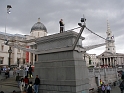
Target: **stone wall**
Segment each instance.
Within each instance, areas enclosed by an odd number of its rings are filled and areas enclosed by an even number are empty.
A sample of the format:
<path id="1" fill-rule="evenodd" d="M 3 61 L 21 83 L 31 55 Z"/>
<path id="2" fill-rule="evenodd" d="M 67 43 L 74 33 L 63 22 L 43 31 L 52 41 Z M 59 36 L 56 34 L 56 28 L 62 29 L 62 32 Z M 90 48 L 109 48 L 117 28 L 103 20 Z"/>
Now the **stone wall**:
<path id="1" fill-rule="evenodd" d="M 100 87 L 100 79 L 106 84 L 110 83 L 114 83 L 113 82 L 118 80 L 119 79 L 121 78 L 117 76 L 119 75 L 118 74 L 117 71 L 122 70 L 124 69 L 114 68 L 89 68 L 89 80 L 90 88 L 95 88 L 96 89 L 99 85 Z"/>

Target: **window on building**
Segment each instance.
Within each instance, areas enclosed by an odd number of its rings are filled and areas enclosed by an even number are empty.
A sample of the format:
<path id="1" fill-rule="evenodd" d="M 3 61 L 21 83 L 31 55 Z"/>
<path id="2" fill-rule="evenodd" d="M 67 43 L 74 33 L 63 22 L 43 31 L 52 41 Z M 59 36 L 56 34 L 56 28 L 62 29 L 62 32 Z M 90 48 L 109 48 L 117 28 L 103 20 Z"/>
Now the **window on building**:
<path id="1" fill-rule="evenodd" d="M 3 64 L 3 59 L 5 58 L 1 57 L 0 58 L 0 64 Z"/>
<path id="2" fill-rule="evenodd" d="M 25 64 L 25 59 L 23 59 L 23 64 Z"/>
<path id="3" fill-rule="evenodd" d="M 1 51 L 5 50 L 4 49 L 4 45 L 1 45 Z"/>
<path id="4" fill-rule="evenodd" d="M 109 47 L 108 50 L 110 50 Z"/>
<path id="5" fill-rule="evenodd" d="M 91 65 L 91 58 L 89 56 L 89 65 Z"/>

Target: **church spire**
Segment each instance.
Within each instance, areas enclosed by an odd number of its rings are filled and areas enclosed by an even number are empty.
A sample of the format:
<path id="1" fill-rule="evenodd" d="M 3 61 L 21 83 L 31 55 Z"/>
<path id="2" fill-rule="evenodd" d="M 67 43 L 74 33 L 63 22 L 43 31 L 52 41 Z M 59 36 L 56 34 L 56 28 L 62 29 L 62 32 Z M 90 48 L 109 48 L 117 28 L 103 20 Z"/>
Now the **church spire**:
<path id="1" fill-rule="evenodd" d="M 111 31 L 110 28 L 109 21 L 107 19 L 107 31 L 110 32 Z"/>
<path id="2" fill-rule="evenodd" d="M 109 23 L 108 19 L 107 21 L 107 33 L 106 31 L 107 35 L 107 39 L 106 43 L 107 41 L 106 48 L 106 52 L 116 53 L 115 48 L 115 46 L 114 41 L 115 43 L 114 36 L 112 34 Z"/>

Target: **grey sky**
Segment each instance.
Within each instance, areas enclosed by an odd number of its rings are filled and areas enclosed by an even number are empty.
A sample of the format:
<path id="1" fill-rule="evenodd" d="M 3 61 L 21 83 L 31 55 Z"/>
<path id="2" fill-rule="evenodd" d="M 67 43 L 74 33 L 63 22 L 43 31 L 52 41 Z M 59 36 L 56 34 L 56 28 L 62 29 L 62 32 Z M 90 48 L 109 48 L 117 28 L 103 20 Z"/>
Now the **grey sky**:
<path id="1" fill-rule="evenodd" d="M 115 37 L 115 41 L 116 48 L 118 53 L 124 53 L 124 48 L 123 50 L 124 44 L 123 45 L 124 34 L 123 36 L 124 25 L 123 27 L 124 21 L 123 17 L 124 15 L 124 5 L 123 7 L 124 1 L 122 0 L 0 0 L 0 31 L 5 31 L 5 23 L 7 27 L 7 33 L 15 33 L 30 34 L 31 27 L 36 23 L 38 18 L 40 17 L 41 21 L 46 27 L 48 31 L 48 34 L 52 34 L 60 32 L 59 31 L 59 23 L 58 23 L 61 18 L 63 18 L 65 25 L 65 30 L 71 29 L 78 26 L 77 23 L 80 22 L 80 18 L 83 17 L 83 13 L 87 19 L 86 23 L 87 27 L 96 33 L 106 38 L 107 22 L 107 18 L 109 21 L 111 30 Z M 103 43 L 105 41 L 96 36 L 92 34 L 85 29 L 83 34 L 82 34 L 86 39 L 83 44 L 85 45 L 89 45 Z M 102 47 L 88 52 L 95 54 L 94 53 L 98 54 L 104 52 L 105 48 L 105 46 Z M 8 5 L 12 5 L 11 14 L 8 15 L 6 12 L 6 6 Z M 80 29 L 76 30 L 79 31 L 79 30 Z"/>

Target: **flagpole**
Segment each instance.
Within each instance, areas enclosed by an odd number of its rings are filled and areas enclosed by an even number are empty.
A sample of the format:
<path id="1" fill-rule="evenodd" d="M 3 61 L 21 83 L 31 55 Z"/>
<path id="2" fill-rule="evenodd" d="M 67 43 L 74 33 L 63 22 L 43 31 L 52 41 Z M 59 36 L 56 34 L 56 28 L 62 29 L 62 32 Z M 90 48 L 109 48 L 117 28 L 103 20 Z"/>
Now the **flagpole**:
<path id="1" fill-rule="evenodd" d="M 6 16 L 5 27 L 5 33 L 6 35 L 6 31 L 7 27 L 6 28 L 7 24 L 7 14 L 6 12 Z"/>
<path id="2" fill-rule="evenodd" d="M 8 61 L 8 65 L 10 68 L 11 64 L 11 58 L 12 50 L 10 46 L 8 52 L 9 54 Z M 7 19 L 8 19 L 6 14 L 6 18 L 5 29 L 5 40 L 7 45 L 8 42 L 6 32 L 7 27 L 6 23 L 7 25 Z M 10 8 L 12 8 L 11 5 L 7 5 L 7 14 L 11 13 L 10 12 Z"/>

